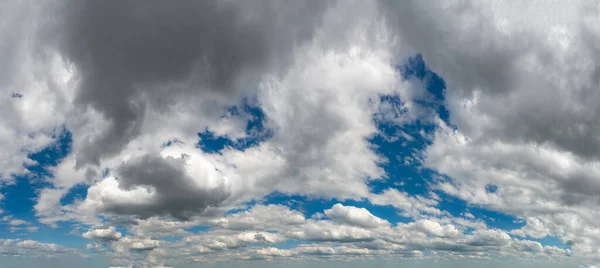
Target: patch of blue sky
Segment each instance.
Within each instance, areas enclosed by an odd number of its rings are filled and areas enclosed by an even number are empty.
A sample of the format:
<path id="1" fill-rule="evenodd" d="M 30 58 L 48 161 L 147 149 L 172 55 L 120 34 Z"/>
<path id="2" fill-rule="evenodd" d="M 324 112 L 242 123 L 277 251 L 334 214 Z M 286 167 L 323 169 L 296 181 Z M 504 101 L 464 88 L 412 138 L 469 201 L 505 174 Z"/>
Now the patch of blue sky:
<path id="1" fill-rule="evenodd" d="M 62 197 L 60 201 L 61 205 L 66 205 L 71 204 L 78 200 L 84 200 L 87 196 L 87 191 L 90 186 L 85 184 L 77 184 L 68 191 L 66 195 Z"/>
<path id="2" fill-rule="evenodd" d="M 373 180 L 369 185 L 374 193 L 378 193 L 390 187 L 405 191 L 412 194 L 424 194 L 428 192 L 427 181 L 424 177 L 423 170 L 421 166 L 421 158 L 422 152 L 430 142 L 423 134 L 434 130 L 432 126 L 423 125 L 419 122 L 406 126 L 396 126 L 389 124 L 382 124 L 379 126 L 380 134 L 375 136 L 368 141 L 375 145 L 377 153 L 385 157 L 388 160 L 382 166 L 388 176 L 382 180 Z"/>
<path id="3" fill-rule="evenodd" d="M 69 247 L 78 248 L 84 248 L 90 241 L 73 232 L 74 229 L 81 225 L 79 223 L 72 221 L 68 221 L 64 222 L 59 222 L 56 228 L 44 224 L 32 223 L 40 229 L 36 232 L 14 232 L 15 236 L 6 238 L 11 238 L 30 239 L 46 243 L 54 243 Z M 84 231 L 87 231 L 87 228 L 83 228 Z"/>
<path id="4" fill-rule="evenodd" d="M 72 135 L 65 127 L 56 135 L 52 137 L 56 141 L 38 152 L 33 152 L 28 155 L 28 158 L 34 161 L 34 164 L 24 165 L 26 169 L 30 171 L 32 177 L 37 178 L 51 176 L 46 167 L 56 166 L 69 152 L 71 148 L 72 139 Z"/>
<path id="5" fill-rule="evenodd" d="M 406 61 L 404 65 L 399 68 L 405 80 L 415 79 L 415 78 L 422 81 L 425 88 L 433 97 L 433 99 L 428 101 L 424 100 L 416 100 L 420 103 L 435 108 L 441 119 L 448 123 L 449 123 L 449 112 L 444 104 L 446 87 L 446 84 L 444 80 L 434 72 L 429 69 L 423 59 L 421 54 L 418 54 L 413 57 L 411 57 Z"/>
<path id="6" fill-rule="evenodd" d="M 375 180 L 370 183 L 370 187 L 376 193 L 391 187 L 401 190 L 413 195 L 423 195 L 429 192 L 428 184 L 431 180 L 431 172 L 421 166 L 422 153 L 431 142 L 432 135 L 436 128 L 435 123 L 418 120 L 412 124 L 399 125 L 392 122 L 375 120 L 380 133 L 369 140 L 375 147 L 378 153 L 388 159 L 382 166 L 388 177 L 384 180 Z M 422 84 L 430 96 L 415 101 L 418 105 L 422 105 L 435 110 L 441 119 L 449 123 L 449 113 L 444 104 L 444 93 L 446 88 L 444 80 L 432 71 L 428 69 L 420 54 L 408 59 L 403 66 L 398 68 L 403 75 L 404 79 Z M 383 95 L 379 101 L 398 106 L 403 106 L 403 101 L 397 96 Z"/>
<path id="7" fill-rule="evenodd" d="M 493 193 L 497 192 L 498 188 L 498 186 L 493 184 L 489 184 L 485 186 L 486 192 L 489 193 Z"/>
<path id="8" fill-rule="evenodd" d="M 230 107 L 227 112 L 223 117 L 243 117 L 248 119 L 245 130 L 246 137 L 241 139 L 233 140 L 227 137 L 220 136 L 216 136 L 215 133 L 207 129 L 205 131 L 198 133 L 200 140 L 198 145 L 204 152 L 213 153 L 218 153 L 227 146 L 239 150 L 243 150 L 257 145 L 262 141 L 266 140 L 273 135 L 273 131 L 265 127 L 265 115 L 261 108 L 253 101 L 245 99 L 242 105 Z"/>
<path id="9" fill-rule="evenodd" d="M 37 196 L 36 192 L 38 188 L 25 177 L 18 177 L 15 183 L 1 189 L 5 199 L 2 202 L 2 207 L 5 213 L 0 216 L 6 215 L 10 215 L 16 218 L 32 222 L 36 220 L 33 210 L 33 206 L 35 205 Z"/>
<path id="10" fill-rule="evenodd" d="M 36 163 L 24 166 L 30 171 L 30 174 L 23 176 L 18 176 L 15 183 L 2 188 L 2 193 L 6 198 L 2 201 L 4 213 L 11 215 L 16 218 L 31 221 L 35 221 L 35 217 L 33 211 L 33 205 L 35 205 L 35 200 L 37 196 L 37 190 L 43 187 L 47 187 L 49 184 L 40 178 L 51 176 L 47 168 L 56 165 L 68 154 L 71 144 L 71 135 L 68 130 L 63 129 L 60 135 L 55 136 L 56 142 L 37 152 L 30 153 L 28 157 Z"/>
<path id="11" fill-rule="evenodd" d="M 13 218 L 27 221 L 31 224 L 16 226 L 24 229 L 11 231 L 9 225 L 5 223 L 0 225 L 0 238 L 9 238 L 32 239 L 42 242 L 63 244 L 61 245 L 76 247 L 83 247 L 88 241 L 78 236 L 69 234 L 78 223 L 74 222 L 64 222 L 57 224 L 56 228 L 43 224 L 38 223 L 35 214 L 33 207 L 36 204 L 37 192 L 42 188 L 51 186 L 44 178 L 50 178 L 52 174 L 48 171 L 48 167 L 56 166 L 70 152 L 72 140 L 71 134 L 67 129 L 63 128 L 54 138 L 56 141 L 38 152 L 32 152 L 27 156 L 36 163 L 24 166 L 31 172 L 25 176 L 18 176 L 15 183 L 2 188 L 2 193 L 5 197 L 2 203 L 2 208 L 4 212 L 1 216 L 9 216 Z M 38 227 L 38 232 L 30 232 L 25 229 L 28 227 Z M 75 196 L 81 193 L 82 189 L 75 189 L 73 195 Z M 65 200 L 64 204 L 67 204 L 69 200 Z"/>
<path id="12" fill-rule="evenodd" d="M 226 216 L 243 212 L 248 211 L 259 202 L 253 201 L 248 201 L 250 202 L 246 202 L 240 205 L 239 206 L 239 207 L 229 210 L 224 213 L 224 216 Z"/>
<path id="13" fill-rule="evenodd" d="M 195 227 L 188 228 L 184 228 L 184 230 L 193 233 L 200 233 L 209 231 L 212 227 L 210 226 L 193 226 Z"/>

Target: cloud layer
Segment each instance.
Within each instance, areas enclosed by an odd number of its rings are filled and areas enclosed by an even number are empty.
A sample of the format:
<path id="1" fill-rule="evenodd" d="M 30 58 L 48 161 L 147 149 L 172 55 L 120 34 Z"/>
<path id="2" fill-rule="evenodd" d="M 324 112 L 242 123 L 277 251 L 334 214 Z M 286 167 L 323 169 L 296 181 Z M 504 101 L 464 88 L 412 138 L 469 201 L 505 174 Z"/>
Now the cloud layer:
<path id="1" fill-rule="evenodd" d="M 111 265 L 140 267 L 205 262 L 264 260 L 293 262 L 302 260 L 427 259 L 475 259 L 562 260 L 569 257 L 587 267 L 600 264 L 599 183 L 598 97 L 598 22 L 600 5 L 580 0 L 567 7 L 560 1 L 531 1 L 523 3 L 464 1 L 175 1 L 114 1 L 26 0 L 0 3 L 0 94 L 0 157 L 0 203 L 5 204 L 20 194 L 3 194 L 3 190 L 28 180 L 35 202 L 31 218 L 14 217 L 10 206 L 2 206 L 2 227 L 13 233 L 68 225 L 70 234 L 90 241 L 85 248 L 76 249 L 24 239 L 0 239 L 0 251 L 8 256 L 38 252 L 42 255 L 78 254 L 109 257 Z M 432 72 L 417 71 L 411 76 L 407 66 L 417 54 Z M 432 92 L 433 72 L 444 80 Z M 492 222 L 504 216 L 513 228 Z M 64 155 L 55 149 L 68 144 Z M 555 245 L 543 241 L 556 238 Z"/>

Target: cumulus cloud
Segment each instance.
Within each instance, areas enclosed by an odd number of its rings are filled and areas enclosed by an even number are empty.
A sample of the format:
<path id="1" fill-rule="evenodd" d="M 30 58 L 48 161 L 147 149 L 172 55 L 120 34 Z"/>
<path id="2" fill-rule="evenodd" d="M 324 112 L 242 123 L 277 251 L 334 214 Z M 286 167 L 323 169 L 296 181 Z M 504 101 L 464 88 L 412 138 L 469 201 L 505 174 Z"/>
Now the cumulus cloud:
<path id="1" fill-rule="evenodd" d="M 208 177 L 189 177 L 185 171 L 185 155 L 178 159 L 167 157 L 145 155 L 139 158 L 131 159 L 120 166 L 117 171 L 118 178 L 108 178 L 88 189 L 88 197 L 82 206 L 100 212 L 104 211 L 127 215 L 138 215 L 142 217 L 147 217 L 157 215 L 169 215 L 181 218 L 186 218 L 190 212 L 202 212 L 207 206 L 215 206 L 228 197 L 228 192 L 224 185 L 211 186 L 205 184 L 211 180 L 210 176 L 218 176 L 216 170 L 210 170 L 210 165 L 205 172 Z"/>
<path id="2" fill-rule="evenodd" d="M 355 225 L 367 228 L 375 228 L 381 226 L 386 226 L 390 223 L 386 221 L 373 215 L 367 210 L 364 208 L 359 208 L 351 206 L 345 206 L 338 203 L 331 208 L 324 211 L 324 214 L 335 221 L 351 225 Z"/>
<path id="3" fill-rule="evenodd" d="M 117 229 L 113 226 L 109 226 L 108 228 L 93 228 L 89 230 L 89 231 L 82 234 L 83 237 L 87 239 L 94 240 L 118 240 L 121 238 L 122 234 L 115 230 Z"/>

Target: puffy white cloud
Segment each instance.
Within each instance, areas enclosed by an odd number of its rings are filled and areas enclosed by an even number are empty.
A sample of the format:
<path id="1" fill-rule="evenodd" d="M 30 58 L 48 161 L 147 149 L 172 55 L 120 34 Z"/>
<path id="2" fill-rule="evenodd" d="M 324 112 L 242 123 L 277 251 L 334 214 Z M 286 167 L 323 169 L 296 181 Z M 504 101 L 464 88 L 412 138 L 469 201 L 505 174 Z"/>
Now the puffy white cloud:
<path id="1" fill-rule="evenodd" d="M 337 222 L 343 223 L 351 225 L 355 225 L 366 228 L 375 228 L 381 226 L 388 226 L 389 222 L 373 215 L 365 208 L 359 208 L 351 206 L 345 206 L 338 203 L 331 208 L 324 211 L 325 215 L 330 218 Z"/>
<path id="2" fill-rule="evenodd" d="M 283 257 L 287 257 L 292 255 L 294 253 L 293 252 L 289 250 L 281 249 L 270 247 L 266 248 L 262 248 L 256 251 L 257 254 L 264 256 L 269 256 L 274 257 L 272 256 Z"/>
<path id="3" fill-rule="evenodd" d="M 109 226 L 108 228 L 93 228 L 89 230 L 89 231 L 82 234 L 83 237 L 92 240 L 118 240 L 121 238 L 122 234 L 116 230 L 117 229 L 113 226 Z"/>
<path id="4" fill-rule="evenodd" d="M 437 237 L 455 237 L 461 234 L 458 229 L 454 226 L 449 224 L 443 226 L 439 223 L 428 219 L 424 219 L 422 220 L 418 220 L 413 223 L 413 228 L 429 235 Z"/>
<path id="5" fill-rule="evenodd" d="M 266 230 L 282 226 L 295 226 L 304 224 L 306 220 L 303 214 L 295 210 L 291 210 L 287 207 L 282 205 L 257 205 L 246 211 L 245 211 L 229 215 L 223 219 L 215 222 L 217 225 L 225 228 L 236 230 L 244 230 L 248 229 L 259 230 Z"/>

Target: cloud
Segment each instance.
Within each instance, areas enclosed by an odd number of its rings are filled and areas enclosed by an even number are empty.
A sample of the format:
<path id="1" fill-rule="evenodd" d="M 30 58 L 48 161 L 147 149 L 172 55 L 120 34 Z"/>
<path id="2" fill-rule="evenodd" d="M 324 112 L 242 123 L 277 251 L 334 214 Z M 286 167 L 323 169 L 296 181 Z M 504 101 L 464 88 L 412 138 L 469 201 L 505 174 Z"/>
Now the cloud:
<path id="1" fill-rule="evenodd" d="M 4 58 L 4 63 L 0 70 L 0 112 L 5 115 L 0 120 L 0 156 L 3 160 L 0 164 L 0 180 L 4 183 L 13 183 L 15 176 L 30 174 L 23 164 L 36 164 L 29 158 L 29 154 L 37 152 L 49 145 L 55 140 L 62 130 L 60 126 L 64 121 L 64 115 L 71 106 L 68 101 L 73 89 L 69 82 L 72 75 L 68 66 L 59 53 L 44 50 L 46 42 L 44 36 L 38 36 L 38 32 L 46 30 L 44 25 L 36 22 L 49 19 L 49 15 L 39 10 L 33 10 L 29 8 L 33 1 L 22 2 L 16 1 L 2 3 L 2 10 L 11 10 L 3 16 L 0 28 L 0 37 L 5 41 L 0 44 L 0 57 Z M 50 2 L 37 3 L 48 9 L 52 8 Z"/>
<path id="2" fill-rule="evenodd" d="M 160 241 L 148 238 L 138 238 L 124 237 L 112 243 L 112 249 L 118 252 L 129 254 L 129 250 L 136 251 L 149 251 L 160 246 Z"/>
<path id="3" fill-rule="evenodd" d="M 9 239 L 0 239 L 0 253 L 8 255 L 25 255 L 33 257 L 49 257 L 61 255 L 75 255 L 79 253 L 76 250 L 51 243 L 45 243 L 37 241 L 31 240 Z"/>
<path id="4" fill-rule="evenodd" d="M 230 229 L 237 230 L 246 230 L 250 229 L 259 230 L 265 230 L 280 226 L 294 226 L 304 224 L 306 220 L 303 214 L 295 210 L 291 210 L 287 207 L 282 205 L 256 205 L 249 210 L 229 215 L 222 220 L 215 221 L 217 225 Z"/>
<path id="5" fill-rule="evenodd" d="M 18 219 L 10 219 L 12 220 L 8 221 L 8 224 L 12 226 L 28 225 L 32 223 L 29 222 L 24 220 Z"/>
<path id="6" fill-rule="evenodd" d="M 324 211 L 324 214 L 335 221 L 352 225 L 356 225 L 361 227 L 370 228 L 375 228 L 381 226 L 388 226 L 389 222 L 386 221 L 373 215 L 367 210 L 363 208 L 359 208 L 351 206 L 345 206 L 338 203 L 331 208 Z"/>
<path id="7" fill-rule="evenodd" d="M 121 238 L 122 234 L 115 230 L 117 229 L 113 226 L 109 226 L 108 228 L 93 228 L 89 230 L 89 231 L 82 234 L 83 237 L 87 239 L 94 240 L 106 240 L 104 241 L 118 240 Z"/>
<path id="8" fill-rule="evenodd" d="M 224 185 L 211 186 L 205 184 L 212 178 L 190 177 L 185 172 L 185 155 L 178 159 L 177 158 L 146 155 L 139 158 L 132 159 L 122 164 L 117 170 L 118 178 L 108 178 L 88 190 L 88 197 L 82 206 L 100 212 L 104 211 L 123 215 L 138 215 L 142 217 L 148 217 L 156 215 L 169 215 L 181 218 L 187 218 L 190 212 L 200 212 L 209 206 L 215 206 L 227 198 L 228 192 Z M 208 176 L 218 176 L 216 171 L 211 171 L 209 166 L 206 171 Z"/>
<path id="9" fill-rule="evenodd" d="M 440 223 L 426 219 L 422 219 L 424 220 L 419 220 L 414 222 L 412 228 L 413 228 L 429 235 L 437 237 L 455 237 L 460 234 L 459 230 L 452 225 L 440 225 Z"/>
<path id="10" fill-rule="evenodd" d="M 436 207 L 439 202 L 437 200 L 420 196 L 411 196 L 407 193 L 398 191 L 397 189 L 390 188 L 385 190 L 380 194 L 370 194 L 370 202 L 377 205 L 390 205 L 401 210 L 403 215 L 409 217 L 418 218 L 423 214 L 440 215 L 444 213 Z"/>
<path id="11" fill-rule="evenodd" d="M 124 4 L 119 1 L 106 1 L 98 4 L 94 1 L 66 2 L 62 10 L 65 14 L 63 42 L 62 53 L 76 65 L 82 78 L 75 100 L 75 105 L 83 108 L 90 107 L 101 113 L 110 123 L 96 135 L 91 135 L 83 141 L 77 155 L 79 165 L 90 163 L 99 165 L 102 157 L 118 154 L 124 146 L 144 130 L 144 120 L 148 110 L 170 110 L 182 99 L 199 97 L 228 104 L 223 98 L 234 98 L 249 83 L 255 83 L 265 71 L 284 69 L 294 46 L 312 38 L 315 27 L 327 5 L 327 1 L 289 3 L 269 2 L 237 3 L 229 1 L 185 1 L 174 3 L 135 1 Z M 164 97 L 161 92 L 169 92 Z"/>

